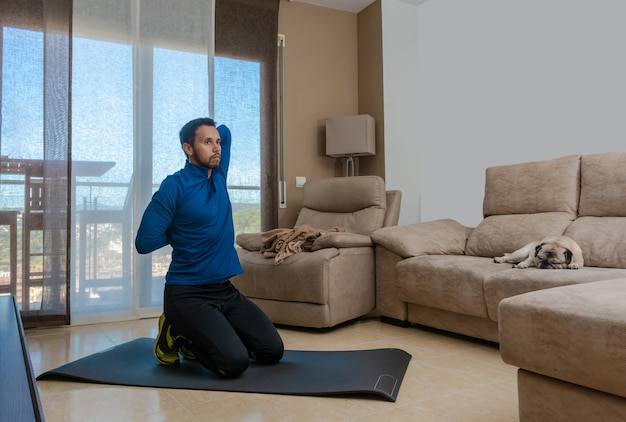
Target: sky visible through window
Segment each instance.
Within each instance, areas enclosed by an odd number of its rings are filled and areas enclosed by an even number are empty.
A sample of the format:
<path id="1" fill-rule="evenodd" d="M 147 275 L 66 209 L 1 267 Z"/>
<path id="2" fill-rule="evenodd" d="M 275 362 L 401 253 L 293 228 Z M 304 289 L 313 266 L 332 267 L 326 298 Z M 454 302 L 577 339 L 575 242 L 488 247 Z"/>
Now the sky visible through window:
<path id="1" fill-rule="evenodd" d="M 127 189 L 120 185 L 128 184 L 133 173 L 134 146 L 133 133 L 133 74 L 131 45 L 74 37 L 73 42 L 72 99 L 72 159 L 83 161 L 112 161 L 116 164 L 93 184 L 94 179 L 77 177 L 76 205 L 78 209 L 98 197 L 99 208 L 120 208 L 124 203 Z M 43 35 L 39 32 L 4 27 L 3 40 L 1 155 L 11 158 L 43 159 Z M 153 48 L 153 116 L 152 151 L 153 183 L 157 186 L 164 177 L 184 167 L 185 158 L 178 141 L 178 130 L 187 121 L 200 116 L 197 110 L 208 110 L 206 67 L 206 56 L 188 52 Z M 260 180 L 260 64 L 253 62 L 215 57 L 215 83 L 215 121 L 232 129 L 233 141 L 229 178 L 229 186 L 259 187 Z M 23 204 L 23 186 L 2 183 L 0 208 L 21 208 Z M 259 191 L 232 189 L 231 198 L 234 203 L 260 203 Z M 19 176 L 2 175 L 5 181 Z"/>

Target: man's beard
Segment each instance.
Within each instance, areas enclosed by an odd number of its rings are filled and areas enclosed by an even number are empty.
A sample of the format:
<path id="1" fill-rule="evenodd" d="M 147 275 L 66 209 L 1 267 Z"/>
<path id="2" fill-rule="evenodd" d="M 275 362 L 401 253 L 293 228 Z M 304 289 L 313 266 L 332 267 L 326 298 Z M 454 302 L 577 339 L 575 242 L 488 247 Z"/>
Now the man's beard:
<path id="1" fill-rule="evenodd" d="M 213 169 L 218 168 L 221 161 L 221 155 L 217 155 L 217 160 L 215 155 L 211 157 L 210 157 L 204 165 L 207 169 Z"/>

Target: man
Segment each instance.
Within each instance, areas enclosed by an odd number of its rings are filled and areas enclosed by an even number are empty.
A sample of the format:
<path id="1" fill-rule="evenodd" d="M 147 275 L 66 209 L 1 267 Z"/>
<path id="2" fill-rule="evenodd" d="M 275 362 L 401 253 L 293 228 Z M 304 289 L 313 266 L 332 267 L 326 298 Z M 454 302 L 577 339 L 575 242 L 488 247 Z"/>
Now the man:
<path id="1" fill-rule="evenodd" d="M 178 351 L 186 358 L 195 358 L 205 367 L 223 377 L 237 377 L 247 369 L 250 357 L 262 363 L 276 363 L 282 358 L 284 347 L 276 328 L 265 314 L 230 283 L 230 278 L 243 272 L 234 245 L 234 229 L 232 217 L 232 206 L 229 199 L 226 182 L 230 156 L 231 136 L 229 129 L 223 125 L 216 128 L 213 119 L 200 117 L 189 122 L 180 131 L 180 141 L 187 160 L 184 168 L 165 179 L 145 210 L 135 241 L 137 251 L 142 254 L 149 253 L 168 244 L 172 246 L 172 258 L 166 278 L 164 294 L 164 313 L 159 319 L 159 330 L 154 346 L 154 355 L 161 364 L 173 364 L 179 361 Z"/>

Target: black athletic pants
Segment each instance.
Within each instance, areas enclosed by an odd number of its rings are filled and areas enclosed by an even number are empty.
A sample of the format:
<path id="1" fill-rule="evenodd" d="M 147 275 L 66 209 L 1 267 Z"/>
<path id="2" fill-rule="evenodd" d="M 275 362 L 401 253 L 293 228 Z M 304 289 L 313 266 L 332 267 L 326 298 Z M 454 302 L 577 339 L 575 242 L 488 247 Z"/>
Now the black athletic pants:
<path id="1" fill-rule="evenodd" d="M 164 293 L 164 312 L 167 320 L 172 326 L 172 334 L 180 342 L 187 345 L 200 363 L 208 369 L 224 377 L 238 377 L 248 368 L 250 357 L 262 363 L 276 363 L 282 358 L 284 347 L 282 340 L 273 324 L 260 308 L 239 292 L 228 280 L 222 283 L 197 286 L 166 285 Z"/>

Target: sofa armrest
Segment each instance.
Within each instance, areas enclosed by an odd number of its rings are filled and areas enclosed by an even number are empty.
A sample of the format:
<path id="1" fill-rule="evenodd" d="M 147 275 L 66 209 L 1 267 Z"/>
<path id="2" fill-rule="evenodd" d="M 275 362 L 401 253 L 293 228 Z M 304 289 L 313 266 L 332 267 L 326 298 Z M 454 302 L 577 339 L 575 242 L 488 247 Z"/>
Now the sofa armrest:
<path id="1" fill-rule="evenodd" d="M 312 245 L 312 251 L 331 247 L 338 248 L 373 246 L 373 242 L 370 236 L 355 233 L 343 232 L 335 232 L 331 233 L 326 233 L 317 238 Z M 262 237 L 263 233 L 241 233 L 236 236 L 236 244 L 242 248 L 249 251 L 260 251 L 263 246 Z"/>
<path id="2" fill-rule="evenodd" d="M 462 225 L 452 219 L 445 219 L 428 222 L 417 223 L 409 225 L 386 227 L 376 230 L 372 235 L 372 240 L 377 244 L 382 246 L 403 258 L 407 258 L 422 255 L 431 255 L 440 254 L 461 255 L 465 253 L 466 241 L 473 229 Z"/>
<path id="3" fill-rule="evenodd" d="M 314 241 L 312 248 L 312 252 L 321 249 L 334 247 L 335 248 L 347 248 L 354 247 L 373 246 L 373 242 L 370 236 L 355 233 L 345 232 L 338 232 L 334 233 L 327 233 L 322 235 Z"/>
<path id="4" fill-rule="evenodd" d="M 249 251 L 260 251 L 263 245 L 261 238 L 262 233 L 241 233 L 236 236 L 236 244 L 242 248 Z"/>

